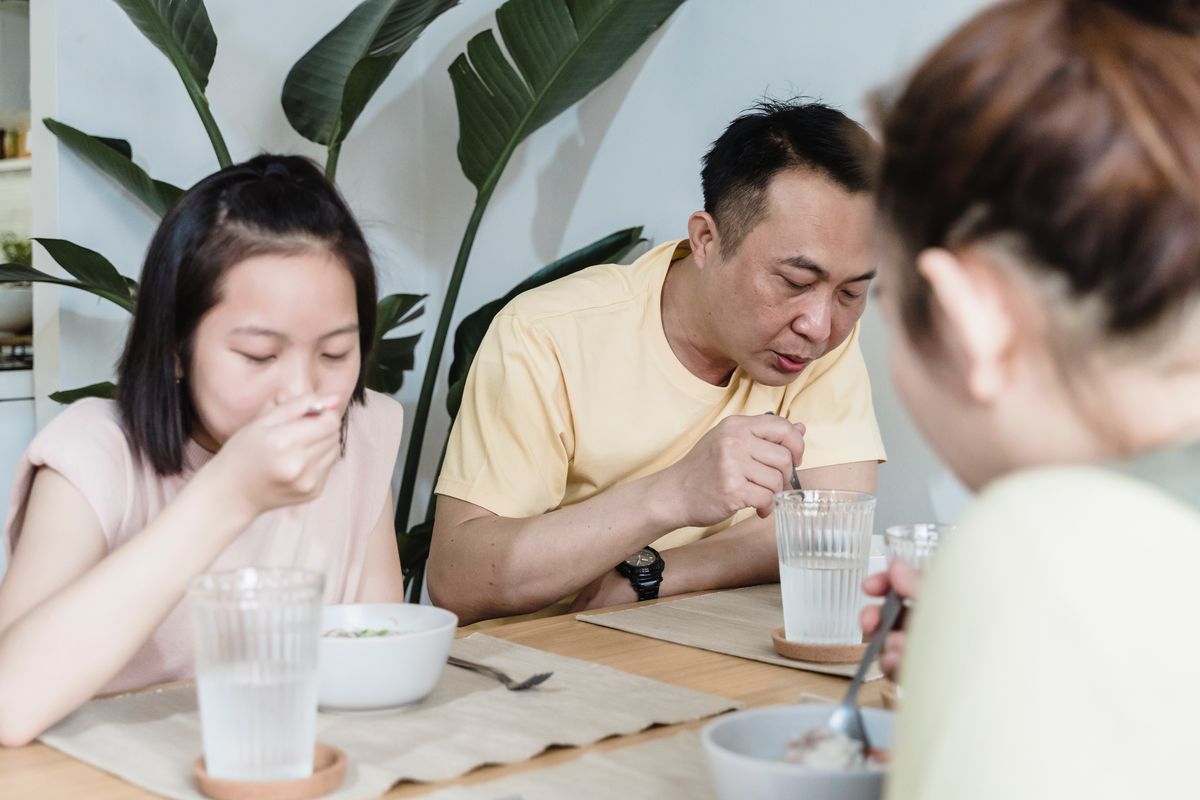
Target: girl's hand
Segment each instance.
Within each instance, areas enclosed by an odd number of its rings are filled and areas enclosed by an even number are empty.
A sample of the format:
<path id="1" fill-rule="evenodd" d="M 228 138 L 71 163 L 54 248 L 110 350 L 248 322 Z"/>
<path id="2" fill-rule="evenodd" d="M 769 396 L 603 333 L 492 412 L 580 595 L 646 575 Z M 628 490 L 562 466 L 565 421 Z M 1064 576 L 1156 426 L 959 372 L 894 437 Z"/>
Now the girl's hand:
<path id="1" fill-rule="evenodd" d="M 919 593 L 920 581 L 920 573 L 905 562 L 896 560 L 887 571 L 869 576 L 863 583 L 863 588 L 866 594 L 879 597 L 885 596 L 890 588 L 894 587 L 901 598 L 907 601 L 915 597 Z M 899 625 L 887 637 L 883 651 L 879 658 L 880 666 L 889 679 L 895 681 L 903 658 L 906 642 L 906 634 L 902 627 L 906 615 L 902 615 Z M 879 606 L 869 606 L 861 612 L 860 621 L 863 631 L 869 635 L 878 627 L 880 612 Z"/>
<path id="2" fill-rule="evenodd" d="M 253 517 L 276 508 L 308 502 L 320 494 L 330 470 L 340 454 L 342 418 L 339 397 L 310 394 L 291 400 L 267 411 L 230 437 L 206 468 L 220 474 L 224 486 L 235 503 Z"/>

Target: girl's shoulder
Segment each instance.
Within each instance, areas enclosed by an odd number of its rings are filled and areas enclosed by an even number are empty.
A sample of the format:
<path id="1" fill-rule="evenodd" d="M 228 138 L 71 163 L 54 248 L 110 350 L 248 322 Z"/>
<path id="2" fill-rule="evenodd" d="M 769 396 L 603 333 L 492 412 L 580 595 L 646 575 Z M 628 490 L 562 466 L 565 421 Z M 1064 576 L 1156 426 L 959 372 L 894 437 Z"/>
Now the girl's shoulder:
<path id="1" fill-rule="evenodd" d="M 963 567 L 1005 563 L 1016 569 L 1026 569 L 1035 562 L 1062 565 L 1109 562 L 1116 569 L 1132 547 L 1140 553 L 1173 551 L 1193 561 L 1200 556 L 1200 510 L 1147 481 L 1100 466 L 1078 465 L 1021 470 L 994 482 L 982 490 L 959 519 L 955 539 L 947 541 L 945 559 Z"/>
<path id="2" fill-rule="evenodd" d="M 391 468 L 398 456 L 403 429 L 404 413 L 402 405 L 392 397 L 367 389 L 363 403 L 353 405 L 348 413 L 346 444 L 346 458 L 355 466 L 372 471 L 385 470 L 389 476 Z"/>
<path id="3" fill-rule="evenodd" d="M 132 452 L 122 424 L 119 409 L 115 401 L 97 398 L 84 398 L 73 403 L 53 418 L 34 438 L 28 452 L 35 464 L 41 465 L 56 457 L 71 456 L 86 459 L 98 459 L 102 462 L 126 461 Z"/>

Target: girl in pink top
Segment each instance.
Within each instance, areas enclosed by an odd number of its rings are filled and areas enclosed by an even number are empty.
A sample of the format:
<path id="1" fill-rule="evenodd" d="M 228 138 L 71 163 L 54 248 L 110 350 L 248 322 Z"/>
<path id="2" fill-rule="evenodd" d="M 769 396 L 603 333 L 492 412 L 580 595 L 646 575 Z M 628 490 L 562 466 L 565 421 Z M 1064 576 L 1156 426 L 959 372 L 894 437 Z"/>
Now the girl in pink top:
<path id="1" fill-rule="evenodd" d="M 31 443 L 18 472 L 5 536 L 12 560 L 0 590 L 0 745 L 24 745 L 95 694 L 190 677 L 192 670 L 190 631 L 181 601 L 189 579 L 201 572 L 252 565 L 306 568 L 325 574 L 325 602 L 402 601 L 402 577 L 392 522 L 390 480 L 400 441 L 402 413 L 396 401 L 363 388 L 375 324 L 376 282 L 367 245 L 345 202 L 311 162 L 299 157 L 261 156 L 208 177 L 189 190 L 165 216 L 149 248 L 130 334 L 118 368 L 119 388 L 116 401 L 82 400 L 64 411 Z"/>

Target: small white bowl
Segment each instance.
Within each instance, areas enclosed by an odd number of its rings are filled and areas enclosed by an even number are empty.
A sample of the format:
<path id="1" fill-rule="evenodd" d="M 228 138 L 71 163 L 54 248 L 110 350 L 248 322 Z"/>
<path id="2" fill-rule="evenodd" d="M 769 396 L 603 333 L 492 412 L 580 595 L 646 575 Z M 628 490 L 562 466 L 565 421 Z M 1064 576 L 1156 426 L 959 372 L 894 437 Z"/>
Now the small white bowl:
<path id="1" fill-rule="evenodd" d="M 322 708 L 341 710 L 362 710 L 394 707 L 422 700 L 433 690 L 442 675 L 454 637 L 458 619 L 452 612 L 437 607 L 404 603 L 331 605 L 322 610 L 318 701 Z M 385 629 L 406 631 L 400 635 L 348 638 L 324 636 L 326 632 L 336 629 Z"/>
<path id="2" fill-rule="evenodd" d="M 877 800 L 881 797 L 886 768 L 878 767 L 861 771 L 838 771 L 801 766 L 784 761 L 787 742 L 809 729 L 823 725 L 835 707 L 831 705 L 806 704 L 755 708 L 720 717 L 704 726 L 701 736 L 709 770 L 717 797 L 722 800 Z M 873 746 L 880 749 L 890 749 L 892 743 L 893 713 L 865 707 L 862 711 L 868 736 Z"/>

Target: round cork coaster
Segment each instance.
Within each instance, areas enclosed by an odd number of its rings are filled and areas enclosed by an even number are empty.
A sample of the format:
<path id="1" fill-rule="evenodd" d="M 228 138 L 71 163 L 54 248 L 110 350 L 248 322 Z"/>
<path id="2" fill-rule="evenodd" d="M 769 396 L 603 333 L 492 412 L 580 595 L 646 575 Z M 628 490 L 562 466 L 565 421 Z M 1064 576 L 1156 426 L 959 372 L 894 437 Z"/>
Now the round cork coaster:
<path id="1" fill-rule="evenodd" d="M 328 794 L 338 788 L 343 780 L 347 764 L 346 754 L 341 750 L 318 742 L 315 747 L 313 774 L 309 777 L 290 780 L 272 781 L 240 781 L 212 778 L 206 771 L 203 756 L 194 761 L 193 772 L 197 787 L 204 795 L 215 800 L 308 800 Z"/>
<path id="2" fill-rule="evenodd" d="M 862 657 L 867 647 L 866 643 L 851 645 L 832 645 L 808 644 L 791 641 L 785 638 L 783 627 L 773 630 L 772 640 L 776 653 L 785 658 L 804 662 L 837 664 L 858 662 Z"/>

